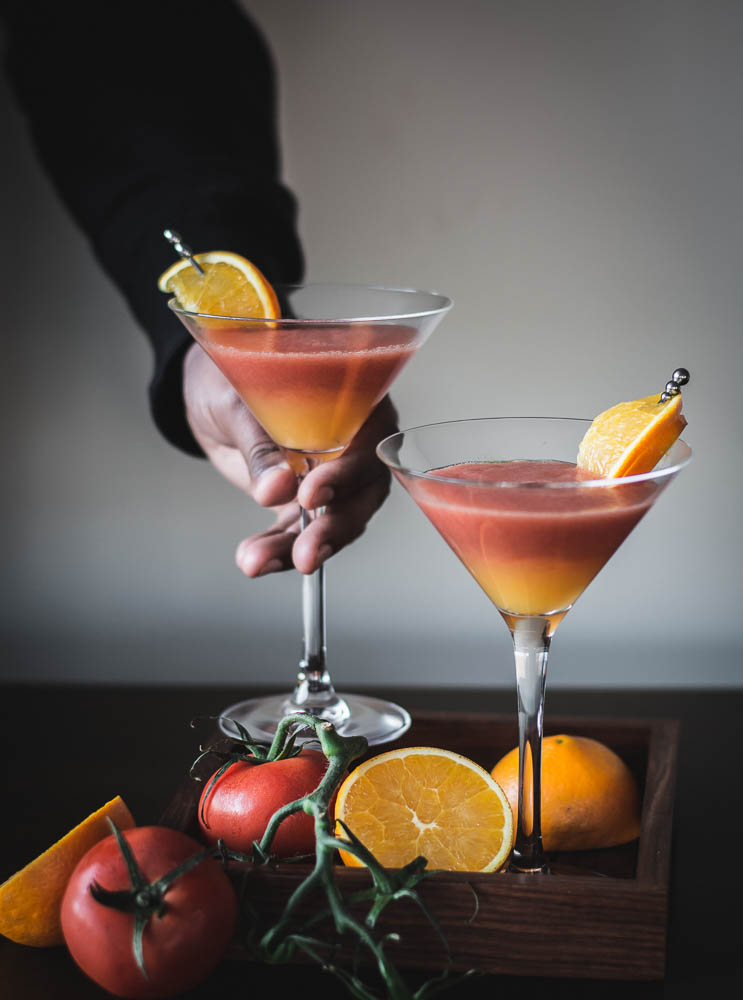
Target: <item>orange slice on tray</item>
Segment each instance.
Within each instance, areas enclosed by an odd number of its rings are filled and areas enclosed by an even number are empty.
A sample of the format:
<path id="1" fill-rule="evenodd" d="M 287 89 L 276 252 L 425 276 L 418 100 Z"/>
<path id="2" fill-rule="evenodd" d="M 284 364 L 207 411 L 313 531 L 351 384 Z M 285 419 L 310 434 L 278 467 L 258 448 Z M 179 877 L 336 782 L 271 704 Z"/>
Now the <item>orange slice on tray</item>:
<path id="1" fill-rule="evenodd" d="M 110 835 L 109 816 L 121 830 L 135 827 L 134 819 L 122 799 L 118 795 L 80 823 L 38 857 L 12 876 L 0 886 L 0 933 L 18 943 L 38 947 L 64 944 L 60 920 L 61 901 L 70 876 L 79 861 L 95 843 Z"/>
<path id="2" fill-rule="evenodd" d="M 159 277 L 158 284 L 160 291 L 173 295 L 184 310 L 212 315 L 245 318 L 280 318 L 280 307 L 275 291 L 260 270 L 248 260 L 234 253 L 223 251 L 213 251 L 193 255 L 193 259 L 200 265 L 204 273 L 200 273 L 187 259 L 178 260 Z"/>
<path id="3" fill-rule="evenodd" d="M 542 748 L 541 794 L 541 825 L 544 850 L 566 851 L 604 848 L 626 843 L 638 837 L 640 832 L 640 798 L 636 781 L 628 767 L 614 751 L 598 741 L 581 736 L 557 735 L 544 738 Z M 492 775 L 507 794 L 515 820 L 518 801 L 518 746 L 504 756 L 492 770 Z M 531 828 L 531 781 L 528 767 L 525 772 L 526 794 L 526 827 Z"/>
<path id="4" fill-rule="evenodd" d="M 388 751 L 363 763 L 349 774 L 338 792 L 335 813 L 384 867 L 400 868 L 422 854 L 431 869 L 490 872 L 499 869 L 509 857 L 513 842 L 514 830 L 511 810 L 504 792 L 488 772 L 472 761 L 458 754 L 438 748 L 418 747 Z M 340 850 L 344 864 L 361 867 L 361 862 L 348 852 Z M 341 839 L 346 835 L 338 824 L 337 834 Z"/>
<path id="5" fill-rule="evenodd" d="M 675 382 L 675 387 L 675 394 L 662 401 L 659 393 L 641 399 L 619 403 L 598 415 L 593 421 L 579 446 L 577 465 L 598 478 L 612 478 L 650 472 L 682 432 L 687 422 L 682 413 L 682 397 Z M 686 376 L 681 384 L 688 382 L 688 373 L 677 369 Z"/>

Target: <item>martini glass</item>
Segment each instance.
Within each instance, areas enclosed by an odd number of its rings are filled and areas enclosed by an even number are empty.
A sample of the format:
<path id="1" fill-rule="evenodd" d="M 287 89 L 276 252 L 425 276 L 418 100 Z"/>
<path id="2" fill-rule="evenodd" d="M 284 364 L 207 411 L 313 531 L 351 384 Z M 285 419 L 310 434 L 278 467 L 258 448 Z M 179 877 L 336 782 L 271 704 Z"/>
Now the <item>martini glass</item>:
<path id="1" fill-rule="evenodd" d="M 299 481 L 318 465 L 341 455 L 396 377 L 451 306 L 451 300 L 439 294 L 413 290 L 334 284 L 311 284 L 300 286 L 275 286 L 282 308 L 282 319 L 226 317 L 185 311 L 170 299 L 169 306 L 229 380 L 247 406 L 283 452 Z M 225 709 L 224 715 L 244 725 L 254 738 L 271 739 L 282 716 L 303 711 L 334 723 L 345 735 L 364 735 L 372 744 L 392 740 L 406 731 L 411 721 L 405 709 L 383 699 L 336 693 L 326 665 L 325 622 L 325 566 L 303 578 L 303 653 L 294 692 L 244 701 Z M 323 512 L 300 511 L 302 528 Z"/>
<path id="2" fill-rule="evenodd" d="M 574 466 L 579 444 L 591 421 L 574 419 L 494 418 L 433 424 L 396 433 L 379 444 L 378 453 L 496 606 L 512 634 L 516 669 L 519 734 L 519 796 L 516 839 L 511 864 L 518 872 L 548 871 L 541 838 L 540 807 L 541 752 L 546 671 L 551 637 L 573 604 L 691 456 L 690 448 L 679 439 L 651 473 L 596 481 Z"/>

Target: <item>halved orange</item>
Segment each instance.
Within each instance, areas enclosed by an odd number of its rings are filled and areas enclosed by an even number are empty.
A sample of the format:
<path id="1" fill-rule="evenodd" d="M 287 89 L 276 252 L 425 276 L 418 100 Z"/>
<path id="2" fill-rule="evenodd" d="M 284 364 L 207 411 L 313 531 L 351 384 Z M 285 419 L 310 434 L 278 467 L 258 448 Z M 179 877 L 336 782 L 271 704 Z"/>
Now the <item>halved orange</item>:
<path id="1" fill-rule="evenodd" d="M 388 751 L 363 763 L 349 774 L 338 792 L 335 814 L 386 868 L 400 868 L 422 854 L 427 860 L 429 868 L 457 871 L 488 872 L 498 870 L 509 857 L 513 842 L 514 829 L 511 810 L 504 792 L 486 770 L 464 756 L 440 748 L 416 747 Z M 344 864 L 361 867 L 361 862 L 347 851 L 340 851 Z M 343 837 L 342 827 L 338 826 L 337 835 Z"/>
<path id="2" fill-rule="evenodd" d="M 663 402 L 659 402 L 659 393 L 641 399 L 619 403 L 600 414 L 594 419 L 579 446 L 577 465 L 598 478 L 610 478 L 639 474 L 651 471 L 681 433 L 687 422 L 681 412 L 683 399 L 680 393 Z"/>
<path id="3" fill-rule="evenodd" d="M 45 947 L 64 944 L 60 921 L 61 902 L 69 878 L 78 862 L 92 846 L 111 834 L 107 818 L 111 818 L 121 830 L 135 826 L 134 819 L 122 799 L 117 796 L 89 816 L 39 856 L 0 885 L 0 933 L 18 943 L 38 947 Z"/>
<path id="4" fill-rule="evenodd" d="M 640 800 L 637 782 L 626 764 L 611 748 L 591 738 L 561 734 L 544 738 L 542 748 L 541 789 L 541 829 L 544 848 L 548 850 L 578 850 L 604 848 L 626 843 L 638 837 L 640 832 Z M 492 770 L 492 774 L 507 795 L 515 820 L 518 803 L 518 746 L 505 755 Z M 531 829 L 532 818 L 530 768 L 525 768 L 525 822 L 527 830 Z"/>
<path id="5" fill-rule="evenodd" d="M 280 307 L 275 291 L 260 270 L 248 260 L 234 253 L 223 251 L 213 251 L 193 255 L 203 270 L 203 275 L 187 260 L 178 260 L 159 277 L 158 287 L 161 291 L 173 295 L 183 309 L 218 316 L 280 319 Z"/>

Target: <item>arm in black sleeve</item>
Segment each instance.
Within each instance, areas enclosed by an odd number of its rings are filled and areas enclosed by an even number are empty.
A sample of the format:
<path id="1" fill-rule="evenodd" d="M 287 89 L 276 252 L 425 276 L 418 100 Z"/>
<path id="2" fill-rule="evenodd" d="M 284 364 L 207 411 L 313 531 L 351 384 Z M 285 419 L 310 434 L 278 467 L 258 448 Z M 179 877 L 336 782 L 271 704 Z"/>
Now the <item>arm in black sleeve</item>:
<path id="1" fill-rule="evenodd" d="M 196 250 L 234 250 L 255 262 L 273 283 L 300 281 L 304 266 L 296 230 L 296 207 L 291 193 L 280 183 L 274 72 L 268 51 L 255 26 L 228 0 L 130 0 L 114 5 L 91 0 L 2 0 L 8 39 L 6 62 L 9 77 L 28 120 L 38 153 L 63 200 L 87 236 L 98 259 L 123 294 L 154 347 L 155 366 L 149 392 L 154 420 L 166 438 L 186 452 L 201 454 L 186 422 L 182 396 L 182 358 L 191 341 L 156 287 L 157 277 L 175 258 L 160 233 L 171 226 Z"/>

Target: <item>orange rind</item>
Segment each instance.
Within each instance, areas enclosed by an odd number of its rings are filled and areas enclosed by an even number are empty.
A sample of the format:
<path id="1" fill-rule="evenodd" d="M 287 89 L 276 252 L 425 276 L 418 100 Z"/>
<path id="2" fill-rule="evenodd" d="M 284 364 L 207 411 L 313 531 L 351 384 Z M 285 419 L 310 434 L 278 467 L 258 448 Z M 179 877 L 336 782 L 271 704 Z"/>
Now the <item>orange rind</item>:
<path id="1" fill-rule="evenodd" d="M 121 830 L 135 827 L 134 819 L 122 799 L 117 796 L 89 816 L 39 856 L 0 885 L 0 933 L 17 943 L 37 947 L 47 947 L 64 944 L 60 920 L 61 903 L 68 880 L 77 864 L 92 846 L 111 833 L 107 818 L 111 818 Z"/>
<path id="2" fill-rule="evenodd" d="M 542 745 L 541 788 L 541 830 L 544 849 L 548 851 L 568 851 L 603 848 L 624 844 L 637 838 L 640 832 L 640 799 L 636 780 L 627 766 L 613 750 L 598 741 L 585 737 L 560 734 L 544 738 Z M 518 746 L 504 756 L 491 772 L 510 802 L 515 822 L 518 804 Z M 525 769 L 525 824 L 528 833 L 532 823 L 530 767 Z"/>

